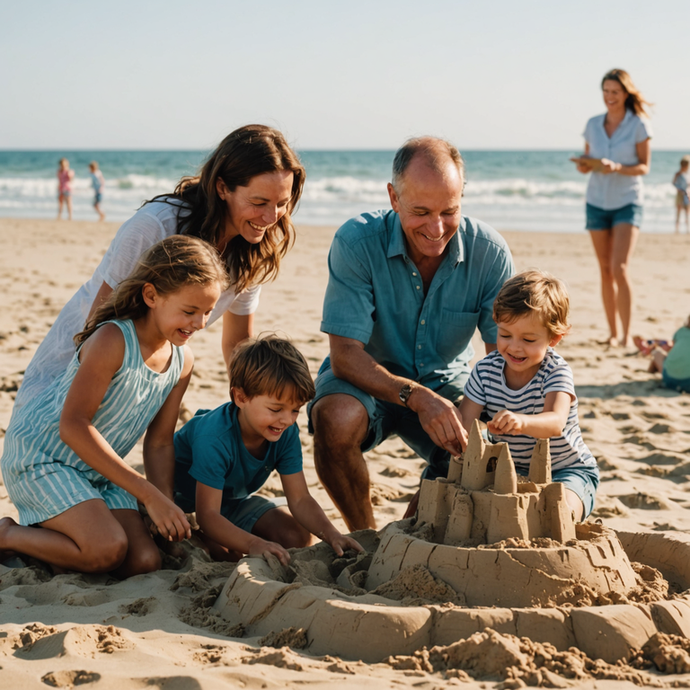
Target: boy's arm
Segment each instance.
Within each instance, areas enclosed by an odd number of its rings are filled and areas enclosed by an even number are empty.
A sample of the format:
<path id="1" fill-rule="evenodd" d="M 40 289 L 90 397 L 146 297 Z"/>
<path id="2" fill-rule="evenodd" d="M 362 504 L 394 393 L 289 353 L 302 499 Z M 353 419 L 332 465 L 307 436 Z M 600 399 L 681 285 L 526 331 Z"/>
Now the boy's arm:
<path id="1" fill-rule="evenodd" d="M 361 552 L 363 548 L 357 541 L 348 536 L 342 535 L 329 520 L 320 506 L 309 493 L 303 470 L 292 474 L 280 475 L 281 481 L 290 511 L 299 524 L 313 534 L 330 545 L 338 556 L 342 556 L 345 549 L 354 549 Z"/>
<path id="2" fill-rule="evenodd" d="M 175 458 L 173 438 L 179 414 L 180 405 L 191 378 L 194 359 L 190 347 L 184 346 L 184 364 L 180 379 L 171 391 L 163 405 L 148 427 L 143 444 L 143 456 L 146 478 L 169 499 L 173 500 L 173 493 L 175 462 Z"/>
<path id="3" fill-rule="evenodd" d="M 279 544 L 265 540 L 237 527 L 221 514 L 222 498 L 222 490 L 213 488 L 197 481 L 196 488 L 196 516 L 198 524 L 204 534 L 228 549 L 252 556 L 266 556 L 270 554 L 276 556 L 283 565 L 288 565 L 290 557 L 286 549 Z"/>
<path id="4" fill-rule="evenodd" d="M 485 406 L 470 400 L 465 394 L 459 406 L 459 410 L 463 424 L 468 433 L 471 429 L 474 421 L 479 419 L 484 407 Z"/>
<path id="5" fill-rule="evenodd" d="M 500 435 L 526 435 L 535 438 L 549 438 L 561 435 L 567 421 L 572 399 L 569 393 L 562 391 L 551 391 L 546 394 L 543 413 L 531 415 L 520 414 L 504 410 L 499 411 L 487 425 L 490 433 Z"/>

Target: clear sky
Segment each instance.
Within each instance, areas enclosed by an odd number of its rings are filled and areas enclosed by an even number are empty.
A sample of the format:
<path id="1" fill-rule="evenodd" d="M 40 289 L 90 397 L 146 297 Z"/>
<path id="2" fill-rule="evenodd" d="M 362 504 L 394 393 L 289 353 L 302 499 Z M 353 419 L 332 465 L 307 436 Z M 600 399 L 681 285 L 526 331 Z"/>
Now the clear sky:
<path id="1" fill-rule="evenodd" d="M 690 2 L 678 0 L 520 0 L 281 0 L 117 0 L 0 0 L 0 148 L 67 149 L 209 149 L 233 128 L 253 121 L 281 128 L 297 148 L 394 149 L 408 136 L 428 133 L 447 137 L 462 148 L 579 148 L 586 119 L 604 110 L 600 94 L 600 79 L 610 67 L 624 67 L 647 98 L 656 104 L 653 111 L 654 147 L 690 150 L 690 81 L 689 60 Z"/>

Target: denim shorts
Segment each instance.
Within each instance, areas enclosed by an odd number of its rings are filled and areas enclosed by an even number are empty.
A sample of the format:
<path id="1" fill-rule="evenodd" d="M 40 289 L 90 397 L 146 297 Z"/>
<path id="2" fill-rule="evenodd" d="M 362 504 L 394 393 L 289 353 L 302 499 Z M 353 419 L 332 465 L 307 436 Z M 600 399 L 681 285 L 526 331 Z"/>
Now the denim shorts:
<path id="1" fill-rule="evenodd" d="M 666 388 L 680 392 L 690 393 L 690 379 L 677 379 L 668 375 L 665 369 L 662 372 L 662 380 Z"/>
<path id="2" fill-rule="evenodd" d="M 552 482 L 562 483 L 579 497 L 583 504 L 584 508 L 583 520 L 590 515 L 594 507 L 595 498 L 595 494 L 599 484 L 599 470 L 597 465 L 584 465 L 580 464 L 552 471 Z M 517 469 L 518 473 L 527 476 L 528 470 Z"/>
<path id="3" fill-rule="evenodd" d="M 638 204 L 629 204 L 620 208 L 611 210 L 606 210 L 586 203 L 586 228 L 591 231 L 609 230 L 619 224 L 627 223 L 640 229 L 643 216 L 643 207 Z"/>
<path id="4" fill-rule="evenodd" d="M 361 446 L 362 452 L 370 451 L 389 437 L 396 435 L 418 455 L 427 461 L 428 465 L 422 474 L 423 478 L 432 480 L 438 477 L 447 478 L 450 457 L 449 453 L 435 444 L 421 426 L 417 414 L 405 407 L 377 399 L 348 382 L 334 376 L 328 358 L 321 367 L 315 383 L 316 395 L 306 408 L 309 419 L 309 432 L 313 434 L 314 429 L 311 418 L 312 407 L 319 399 L 334 394 L 346 394 L 356 398 L 364 407 L 368 415 L 369 425 L 367 436 Z M 462 395 L 462 385 L 460 381 L 447 384 L 435 392 L 455 403 Z"/>

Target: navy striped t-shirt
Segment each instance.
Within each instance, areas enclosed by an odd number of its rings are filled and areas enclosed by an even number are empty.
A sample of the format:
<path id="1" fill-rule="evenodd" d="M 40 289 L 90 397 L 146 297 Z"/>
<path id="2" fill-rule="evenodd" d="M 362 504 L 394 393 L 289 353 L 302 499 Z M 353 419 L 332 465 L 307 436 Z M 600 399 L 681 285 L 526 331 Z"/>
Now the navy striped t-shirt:
<path id="1" fill-rule="evenodd" d="M 505 361 L 498 351 L 492 352 L 476 364 L 464 389 L 464 393 L 471 401 L 484 406 L 485 415 L 491 420 L 500 411 L 506 409 L 515 413 L 530 415 L 543 413 L 546 394 L 550 392 L 567 392 L 571 397 L 571 405 L 566 424 L 561 435 L 549 438 L 552 461 L 552 469 L 556 470 L 575 465 L 596 466 L 596 460 L 583 441 L 578 421 L 578 405 L 571 368 L 565 360 L 550 347 L 539 369 L 532 379 L 522 389 L 514 390 L 508 387 L 504 374 Z M 512 456 L 518 470 L 527 471 L 537 439 L 526 435 L 488 435 L 492 443 L 507 442 Z"/>

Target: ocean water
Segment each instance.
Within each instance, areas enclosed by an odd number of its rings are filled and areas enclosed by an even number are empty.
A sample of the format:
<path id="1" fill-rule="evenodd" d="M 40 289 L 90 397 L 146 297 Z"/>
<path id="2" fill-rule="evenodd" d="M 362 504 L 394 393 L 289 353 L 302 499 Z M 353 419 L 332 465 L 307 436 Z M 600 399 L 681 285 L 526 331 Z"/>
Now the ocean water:
<path id="1" fill-rule="evenodd" d="M 209 152 L 205 151 L 0 151 L 0 216 L 53 218 L 57 211 L 56 173 L 58 158 L 67 157 L 76 174 L 73 197 L 75 219 L 95 219 L 88 167 L 90 160 L 97 160 L 106 180 L 103 208 L 110 221 L 125 221 L 146 199 L 172 190 L 182 176 L 195 174 Z M 576 232 L 584 229 L 584 199 L 587 177 L 577 173 L 569 158 L 578 151 L 468 151 L 463 152 L 468 176 L 462 213 L 482 219 L 500 230 L 522 230 Z M 338 225 L 358 213 L 389 207 L 386 185 L 389 178 L 394 151 L 326 151 L 305 150 L 299 153 L 307 170 L 307 182 L 295 219 L 297 224 Z M 654 151 L 651 172 L 646 179 L 644 232 L 663 233 L 673 231 L 675 189 L 670 183 L 684 152 Z"/>

